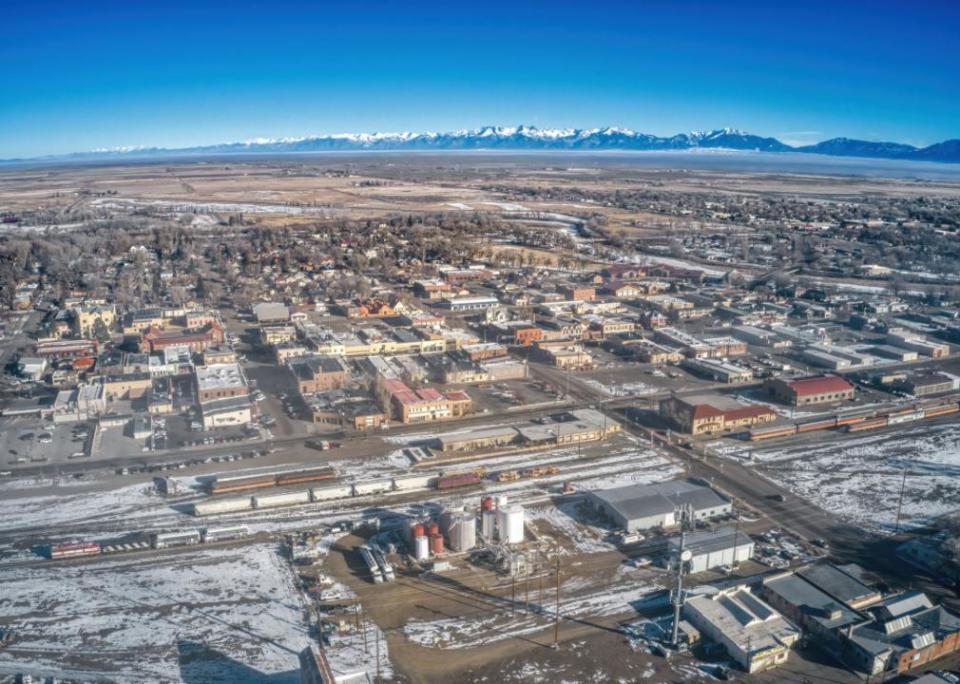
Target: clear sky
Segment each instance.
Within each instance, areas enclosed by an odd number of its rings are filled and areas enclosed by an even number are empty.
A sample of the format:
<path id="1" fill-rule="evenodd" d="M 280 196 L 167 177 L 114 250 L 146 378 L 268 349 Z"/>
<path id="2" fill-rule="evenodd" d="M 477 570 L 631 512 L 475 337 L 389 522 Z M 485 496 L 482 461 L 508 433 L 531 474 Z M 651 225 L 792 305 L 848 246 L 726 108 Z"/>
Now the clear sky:
<path id="1" fill-rule="evenodd" d="M 926 144 L 960 136 L 960 0 L 817 0 L 610 2 L 445 1 L 231 2 L 12 0 L 0 4 L 0 159 L 135 145 L 175 147 L 258 138 L 345 132 L 451 130 L 491 124 L 554 127 L 622 126 L 660 135 L 730 126 L 800 144 L 838 136 Z"/>

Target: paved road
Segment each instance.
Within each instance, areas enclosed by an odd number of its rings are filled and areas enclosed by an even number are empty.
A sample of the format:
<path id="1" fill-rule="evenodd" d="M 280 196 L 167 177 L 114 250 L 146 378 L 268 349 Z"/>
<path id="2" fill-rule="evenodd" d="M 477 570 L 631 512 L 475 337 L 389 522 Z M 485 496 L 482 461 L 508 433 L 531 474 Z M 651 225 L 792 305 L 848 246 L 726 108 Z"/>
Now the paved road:
<path id="1" fill-rule="evenodd" d="M 808 540 L 823 539 L 830 543 L 830 558 L 841 563 L 856 563 L 890 582 L 893 586 L 910 587 L 924 591 L 949 605 L 960 605 L 960 598 L 953 587 L 945 587 L 934 579 L 923 576 L 918 570 L 899 560 L 895 553 L 897 545 L 907 539 L 908 535 L 882 536 L 845 521 L 768 480 L 749 467 L 717 458 L 703 458 L 680 446 L 658 442 L 660 446 L 687 464 L 688 475 L 704 479 L 735 499 L 762 513 L 773 523 Z M 648 438 L 649 431 L 627 421 L 624 428 L 639 437 Z M 770 497 L 778 494 L 785 498 L 782 502 Z"/>
<path id="2" fill-rule="evenodd" d="M 18 477 L 27 477 L 40 475 L 51 476 L 125 467 L 183 462 L 265 448 L 279 448 L 302 445 L 307 441 L 328 438 L 343 443 L 342 449 L 325 452 L 318 452 L 313 460 L 351 456 L 356 452 L 361 455 L 374 446 L 382 450 L 382 437 L 457 430 L 474 426 L 487 424 L 492 421 L 515 420 L 519 422 L 526 419 L 547 415 L 572 406 L 574 402 L 564 401 L 548 407 L 541 405 L 516 409 L 508 412 L 472 415 L 453 422 L 395 426 L 385 431 L 375 431 L 340 437 L 328 434 L 310 434 L 276 438 L 264 441 L 240 441 L 201 447 L 195 447 L 146 453 L 129 454 L 106 459 L 80 461 L 12 469 Z"/>

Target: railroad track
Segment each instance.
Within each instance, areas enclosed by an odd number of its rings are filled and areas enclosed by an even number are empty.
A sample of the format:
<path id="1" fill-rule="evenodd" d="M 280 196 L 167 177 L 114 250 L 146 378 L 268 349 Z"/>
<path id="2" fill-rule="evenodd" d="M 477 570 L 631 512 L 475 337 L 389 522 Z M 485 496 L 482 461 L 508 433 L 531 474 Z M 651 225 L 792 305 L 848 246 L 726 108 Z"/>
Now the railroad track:
<path id="1" fill-rule="evenodd" d="M 204 521 L 229 524 L 279 525 L 284 529 L 268 533 L 272 536 L 293 532 L 314 530 L 319 526 L 336 523 L 347 519 L 360 520 L 374 516 L 406 517 L 406 513 L 396 512 L 392 515 L 370 504 L 377 502 L 387 509 L 407 509 L 420 503 L 451 504 L 468 496 L 507 494 L 520 503 L 534 505 L 550 501 L 555 494 L 549 490 L 564 481 L 584 476 L 614 476 L 635 473 L 640 469 L 636 460 L 627 450 L 611 456 L 603 454 L 576 457 L 576 446 L 568 446 L 561 450 L 544 452 L 545 458 L 533 462 L 538 466 L 557 465 L 561 470 L 553 475 L 519 480 L 524 484 L 518 487 L 516 482 L 484 481 L 483 487 L 441 493 L 434 490 L 412 491 L 408 493 L 398 493 L 385 498 L 382 494 L 347 498 L 275 509 L 266 514 L 255 510 L 190 519 L 193 523 L 185 527 L 204 527 Z M 22 530 L 0 537 L 0 541 L 22 545 L 39 546 L 56 541 L 118 534 L 116 519 L 74 525 L 49 525 Z M 173 519 L 167 514 L 136 519 L 140 528 L 129 534 L 173 529 L 182 518 Z M 105 555 L 101 558 L 130 557 L 139 552 L 132 551 Z M 24 564 L 59 562 L 78 559 L 43 560 L 25 559 Z M 10 567 L 12 563 L 0 563 L 1 567 Z M 188 503 L 182 499 L 176 503 Z"/>

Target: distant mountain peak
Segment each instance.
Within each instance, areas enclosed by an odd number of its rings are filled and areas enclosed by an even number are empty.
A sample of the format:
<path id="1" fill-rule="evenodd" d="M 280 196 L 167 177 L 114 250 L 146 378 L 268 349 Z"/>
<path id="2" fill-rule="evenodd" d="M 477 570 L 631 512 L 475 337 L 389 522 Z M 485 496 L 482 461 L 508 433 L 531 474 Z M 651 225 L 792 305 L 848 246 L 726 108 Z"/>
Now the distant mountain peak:
<path id="1" fill-rule="evenodd" d="M 920 149 L 900 143 L 863 141 L 844 137 L 837 137 L 812 145 L 793 147 L 775 138 L 759 136 L 737 128 L 729 127 L 698 131 L 665 137 L 648 134 L 621 127 L 573 128 L 542 128 L 532 125 L 520 124 L 513 126 L 490 125 L 447 132 L 398 132 L 348 133 L 276 138 L 260 137 L 238 142 L 173 149 L 136 146 L 97 150 L 45 159 L 64 159 L 158 157 L 245 154 L 274 154 L 361 150 L 580 150 L 672 151 L 676 150 L 723 149 L 746 151 L 812 153 L 834 156 L 853 156 L 958 163 L 960 159 L 960 140 L 949 140 Z"/>

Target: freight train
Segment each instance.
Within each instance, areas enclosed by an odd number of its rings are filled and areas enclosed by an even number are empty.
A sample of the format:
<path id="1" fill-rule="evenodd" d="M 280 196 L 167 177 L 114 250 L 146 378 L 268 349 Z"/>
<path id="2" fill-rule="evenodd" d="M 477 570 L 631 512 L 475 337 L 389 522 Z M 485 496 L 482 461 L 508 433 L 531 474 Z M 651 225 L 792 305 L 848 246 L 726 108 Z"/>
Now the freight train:
<path id="1" fill-rule="evenodd" d="M 337 475 L 332 468 L 323 467 L 321 468 L 311 468 L 292 471 L 283 471 L 264 473 L 256 475 L 217 477 L 207 486 L 208 491 L 213 494 L 238 492 L 297 484 L 334 479 Z"/>
<path id="2" fill-rule="evenodd" d="M 771 426 L 755 427 L 743 434 L 748 441 L 759 441 L 784 437 L 820 430 L 835 429 L 851 432 L 865 431 L 895 425 L 929 419 L 960 412 L 960 400 L 953 398 L 949 400 L 927 405 L 918 405 L 881 414 L 875 410 L 867 410 L 818 418 L 811 420 Z"/>
<path id="3" fill-rule="evenodd" d="M 248 526 L 238 525 L 229 527 L 193 529 L 166 533 L 154 533 L 150 535 L 149 547 L 155 549 L 161 549 L 207 543 L 214 543 L 247 537 L 250 533 Z M 50 545 L 47 554 L 50 559 L 61 559 L 86 556 L 107 555 L 122 548 L 116 545 L 104 546 L 95 542 L 81 542 Z M 129 546 L 130 549 L 141 548 L 136 546 Z"/>
<path id="4" fill-rule="evenodd" d="M 443 491 L 481 485 L 483 478 L 479 471 L 465 473 L 447 474 L 418 474 L 346 483 L 339 483 L 290 492 L 233 497 L 203 501 L 193 504 L 193 513 L 196 517 L 273 508 L 394 492 L 426 491 L 435 489 Z"/>

